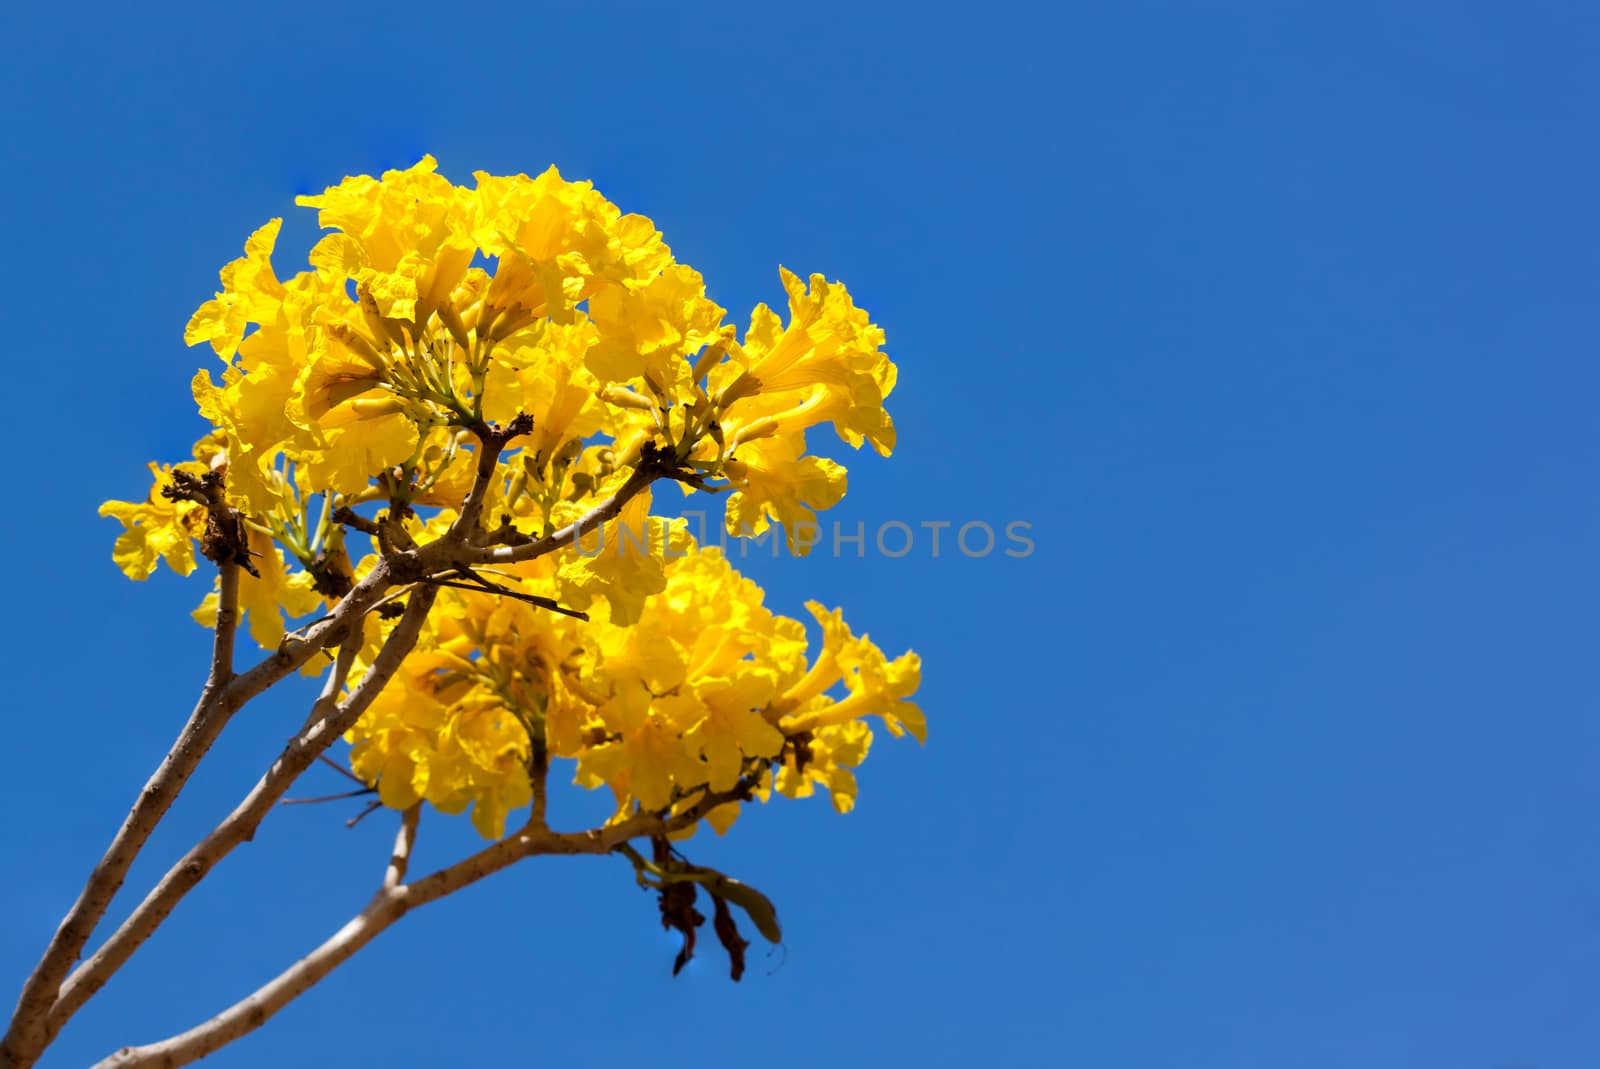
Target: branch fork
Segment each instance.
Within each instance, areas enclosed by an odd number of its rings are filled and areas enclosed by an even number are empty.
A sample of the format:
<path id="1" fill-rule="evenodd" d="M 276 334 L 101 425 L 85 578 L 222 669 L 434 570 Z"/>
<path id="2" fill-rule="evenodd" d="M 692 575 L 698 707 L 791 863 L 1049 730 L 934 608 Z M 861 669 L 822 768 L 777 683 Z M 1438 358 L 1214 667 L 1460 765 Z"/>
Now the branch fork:
<path id="1" fill-rule="evenodd" d="M 509 597 L 581 619 L 584 614 L 483 578 L 474 567 L 530 560 L 558 550 L 610 519 L 657 478 L 684 479 L 684 470 L 671 452 L 645 442 L 635 471 L 613 495 L 567 527 L 538 540 L 515 536 L 503 517 L 500 529 L 484 533 L 478 524 L 501 453 L 511 441 L 532 429 L 532 419 L 521 415 L 500 429 L 483 423 L 469 427 L 480 442 L 474 483 L 452 527 L 435 541 L 417 547 L 397 524 L 372 523 L 345 506 L 333 514 L 335 521 L 390 543 L 374 568 L 342 596 L 332 610 L 242 673 L 234 670 L 240 569 L 254 573 L 241 516 L 225 502 L 222 473 L 174 475 L 173 495 L 205 504 L 209 518 L 203 551 L 219 565 L 219 600 L 210 673 L 191 716 L 143 790 L 24 985 L 8 1030 L 0 1041 L 0 1069 L 29 1069 L 72 1015 L 105 984 L 215 864 L 252 835 L 297 778 L 356 722 L 411 652 L 440 587 L 457 587 Z M 408 814 L 381 886 L 372 903 L 329 941 L 250 998 L 189 1033 L 144 1048 L 126 1048 L 101 1064 L 179 1066 L 202 1056 L 259 1025 L 410 909 L 452 892 L 524 857 L 540 854 L 605 854 L 634 836 L 679 831 L 728 798 L 707 798 L 672 818 L 637 816 L 610 827 L 560 834 L 543 827 L 543 783 L 527 829 L 418 882 L 404 882 L 416 825 L 415 812 Z M 122 924 L 80 964 L 85 948 L 143 846 L 230 718 L 253 698 L 335 646 L 339 648 L 327 681 L 304 724 L 238 806 L 167 871 Z M 363 619 L 369 611 L 392 615 L 399 590 L 408 590 L 401 613 L 369 671 L 343 700 L 338 700 L 355 657 Z"/>

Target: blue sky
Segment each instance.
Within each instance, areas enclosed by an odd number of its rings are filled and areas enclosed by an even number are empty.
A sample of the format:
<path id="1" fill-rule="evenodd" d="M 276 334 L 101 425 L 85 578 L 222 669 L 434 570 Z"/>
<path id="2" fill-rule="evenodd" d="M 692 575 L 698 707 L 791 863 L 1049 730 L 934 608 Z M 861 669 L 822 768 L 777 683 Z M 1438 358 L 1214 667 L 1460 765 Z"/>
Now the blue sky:
<path id="1" fill-rule="evenodd" d="M 220 1066 L 721 1063 L 963 1066 L 985 1058 L 1067 1066 L 1578 1069 L 1600 1051 L 1600 909 L 1595 642 L 1600 586 L 1594 421 L 1600 19 L 1591 4 L 1057 5 L 644 7 L 283 6 L 276 12 L 17 5 L 2 15 L 7 256 L 1 261 L 14 513 L 4 528 L 10 661 L 0 964 L 8 1000 L 198 690 L 207 638 L 187 617 L 203 583 L 121 578 L 98 502 L 144 492 L 146 459 L 183 457 L 199 426 L 186 383 L 210 355 L 182 347 L 181 327 L 254 226 L 285 214 L 284 265 L 314 232 L 294 194 L 434 153 L 450 177 L 559 167 L 654 220 L 730 309 L 781 298 L 776 265 L 843 278 L 884 327 L 901 370 L 894 458 L 855 457 L 840 522 L 1029 521 L 1037 549 L 1026 559 L 941 554 L 750 563 L 781 612 L 817 596 L 888 648 L 924 655 L 928 747 L 879 739 L 850 817 L 819 803 L 771 805 L 703 854 L 778 901 L 788 946 L 733 986 L 712 954 L 672 981 L 672 943 L 620 859 L 529 864 L 412 916 L 266 1028 L 208 1062 Z M 323 938 L 370 895 L 393 832 L 388 814 L 348 832 L 332 807 L 278 812 L 71 1026 L 44 1065 L 69 1067 L 191 1025 L 255 987 Z M 131 878 L 143 886 L 224 813 L 300 719 L 298 693 L 238 719 Z M 425 815 L 419 864 L 472 846 L 465 823 Z"/>

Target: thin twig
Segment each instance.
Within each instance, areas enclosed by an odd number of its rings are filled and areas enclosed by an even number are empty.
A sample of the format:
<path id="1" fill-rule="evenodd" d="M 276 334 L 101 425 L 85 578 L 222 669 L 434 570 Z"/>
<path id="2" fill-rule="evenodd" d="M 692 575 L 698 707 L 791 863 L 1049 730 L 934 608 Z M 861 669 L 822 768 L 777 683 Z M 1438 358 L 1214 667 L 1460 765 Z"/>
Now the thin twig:
<path id="1" fill-rule="evenodd" d="M 346 684 L 350 671 L 362 645 L 360 634 L 351 636 L 339 646 L 339 652 L 319 694 L 312 706 L 300 730 L 301 735 L 333 711 L 337 706 L 339 696 Z"/>
<path id="2" fill-rule="evenodd" d="M 319 754 L 317 760 L 331 768 L 338 773 L 353 782 L 364 785 L 364 781 L 362 780 L 351 771 L 345 768 L 337 762 L 326 756 L 326 754 Z"/>
<path id="3" fill-rule="evenodd" d="M 346 829 L 352 829 L 368 816 L 382 808 L 382 802 L 375 800 L 370 802 L 355 816 L 345 822 Z"/>
<path id="4" fill-rule="evenodd" d="M 413 575 L 401 575 L 402 570 L 423 574 L 430 569 L 431 563 L 423 559 L 423 551 L 400 559 L 381 559 L 368 575 L 325 617 L 308 626 L 298 635 L 287 636 L 277 649 L 248 670 L 237 675 L 228 686 L 226 698 L 237 706 L 241 706 L 278 681 L 297 671 L 316 653 L 329 646 L 339 644 L 394 584 L 413 581 Z M 441 546 L 436 553 L 448 548 Z"/>
<path id="5" fill-rule="evenodd" d="M 301 798 L 284 798 L 279 801 L 278 805 L 285 806 L 319 804 L 375 794 L 377 788 L 367 787 L 320 796 Z"/>
<path id="6" fill-rule="evenodd" d="M 350 527 L 355 530 L 372 538 L 376 538 L 379 532 L 378 527 L 374 522 L 362 516 L 347 505 L 341 505 L 333 511 L 331 518 L 336 523 Z"/>
<path id="7" fill-rule="evenodd" d="M 430 585 L 470 591 L 478 593 L 491 593 L 506 597 L 584 621 L 590 620 L 587 612 L 568 608 L 551 598 L 519 591 L 479 579 L 478 583 L 468 583 L 437 577 L 425 577 L 419 582 Z M 467 572 L 470 577 L 477 578 L 473 573 Z"/>
<path id="8" fill-rule="evenodd" d="M 530 743 L 531 751 L 529 765 L 531 796 L 529 827 L 541 830 L 549 828 L 546 821 L 548 790 L 549 756 L 547 739 L 544 731 L 545 721 L 542 716 L 537 723 L 538 733 L 530 732 Z"/>
<path id="9" fill-rule="evenodd" d="M 385 891 L 393 890 L 403 884 L 412 851 L 414 847 L 421 807 L 420 802 L 403 811 L 400 827 L 384 877 L 382 886 Z"/>

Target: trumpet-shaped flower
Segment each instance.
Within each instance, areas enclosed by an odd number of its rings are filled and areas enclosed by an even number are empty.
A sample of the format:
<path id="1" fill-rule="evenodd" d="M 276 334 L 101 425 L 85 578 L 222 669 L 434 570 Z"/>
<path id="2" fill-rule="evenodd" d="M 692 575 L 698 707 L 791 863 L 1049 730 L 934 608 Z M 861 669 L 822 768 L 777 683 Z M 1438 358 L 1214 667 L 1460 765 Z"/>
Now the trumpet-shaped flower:
<path id="1" fill-rule="evenodd" d="M 325 230 L 302 271 L 280 272 L 273 264 L 281 220 L 258 228 L 184 330 L 189 345 L 210 344 L 224 367 L 193 377 L 193 399 L 211 428 L 190 462 L 151 469 L 154 484 L 145 502 L 107 501 L 101 512 L 123 523 L 112 558 L 131 577 L 145 579 L 162 559 L 182 575 L 196 569 L 195 542 L 216 561 L 240 566 L 236 605 L 256 642 L 276 650 L 292 623 L 347 603 L 353 586 L 383 574 L 396 581 L 344 640 L 356 644 L 346 689 L 366 679 L 414 582 L 432 584 L 437 598 L 413 649 L 349 733 L 352 767 L 388 807 L 467 811 L 482 836 L 499 837 L 556 760 L 583 786 L 609 790 L 619 819 L 643 812 L 682 812 L 712 797 L 707 822 L 725 832 L 746 801 L 827 789 L 837 810 L 850 809 L 875 716 L 893 733 L 925 737 L 915 653 L 891 659 L 832 612 L 810 605 L 823 639 L 809 655 L 805 624 L 771 611 L 760 588 L 713 548 L 696 546 L 682 521 L 653 515 L 649 478 L 668 476 L 690 491 L 726 488 L 728 530 L 752 538 L 780 524 L 794 552 L 809 548 L 818 513 L 846 492 L 845 468 L 808 450 L 808 430 L 828 423 L 847 444 L 891 452 L 895 430 L 884 405 L 898 377 L 879 328 L 840 283 L 781 272 L 787 315 L 757 306 L 741 339 L 693 267 L 677 262 L 651 219 L 624 213 L 588 184 L 548 171 L 453 184 L 428 156 L 413 167 L 347 179 L 297 203 L 315 209 Z M 194 615 L 214 627 L 221 595 L 213 591 Z M 442 538 L 456 555 L 424 555 Z"/>

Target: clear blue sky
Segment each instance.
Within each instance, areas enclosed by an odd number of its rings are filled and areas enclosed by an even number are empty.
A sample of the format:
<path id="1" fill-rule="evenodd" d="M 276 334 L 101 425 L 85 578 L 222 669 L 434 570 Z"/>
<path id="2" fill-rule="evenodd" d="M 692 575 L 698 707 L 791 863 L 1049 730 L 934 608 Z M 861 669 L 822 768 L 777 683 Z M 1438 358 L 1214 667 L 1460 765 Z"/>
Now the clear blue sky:
<path id="1" fill-rule="evenodd" d="M 205 8 L 18 5 L 3 14 L 4 296 L 12 512 L 3 534 L 10 608 L 0 965 L 10 995 L 194 698 L 207 639 L 186 617 L 204 583 L 121 578 L 99 501 L 144 492 L 146 458 L 180 458 L 199 428 L 186 383 L 209 353 L 184 350 L 180 329 L 250 230 L 323 184 L 435 153 L 449 176 L 560 167 L 655 221 L 731 309 L 779 297 L 776 264 L 844 279 L 885 328 L 901 369 L 895 458 L 856 457 L 841 521 L 1031 521 L 1034 555 L 752 563 L 781 611 L 818 596 L 894 652 L 914 646 L 926 661 L 927 749 L 880 740 L 849 818 L 820 803 L 772 805 L 702 855 L 770 892 L 786 921 L 787 949 L 732 986 L 712 953 L 674 982 L 671 941 L 621 860 L 535 863 L 412 916 L 272 1025 L 210 1061 L 217 1066 L 542 1064 L 969 1065 L 986 1058 L 1039 1065 L 1270 1069 L 1588 1069 L 1600 1056 L 1600 725 L 1597 714 L 1596 292 L 1600 13 L 1589 3 L 1392 3 L 941 7 L 594 5 L 288 7 L 269 15 Z M 366 901 L 390 843 L 389 814 L 346 832 L 341 809 L 310 807 L 279 812 L 67 1031 L 47 1066 L 69 1067 L 192 1024 L 276 973 Z M 133 876 L 140 888 L 228 807 L 300 719 L 300 694 L 240 718 Z M 473 845 L 466 823 L 424 816 L 420 864 Z M 303 249 L 313 229 L 299 218 L 279 248 Z"/>

